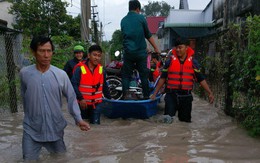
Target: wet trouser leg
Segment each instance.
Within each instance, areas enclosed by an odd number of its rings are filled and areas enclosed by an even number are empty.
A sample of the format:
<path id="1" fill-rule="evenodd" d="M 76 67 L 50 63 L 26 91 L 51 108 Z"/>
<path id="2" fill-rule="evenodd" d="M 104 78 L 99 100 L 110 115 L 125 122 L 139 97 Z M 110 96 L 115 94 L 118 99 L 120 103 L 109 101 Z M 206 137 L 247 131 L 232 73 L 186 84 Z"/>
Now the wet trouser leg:
<path id="1" fill-rule="evenodd" d="M 122 76 L 123 94 L 125 95 L 130 83 L 131 77 L 135 68 L 138 70 L 140 77 L 141 82 L 142 84 L 143 94 L 145 98 L 148 98 L 149 96 L 149 84 L 148 80 L 149 74 L 149 70 L 147 67 L 147 54 L 125 54 L 124 59 L 124 63 L 122 69 Z"/>
<path id="2" fill-rule="evenodd" d="M 131 60 L 131 57 L 127 57 L 127 56 L 128 55 L 124 56 L 124 61 L 122 69 L 122 84 L 123 94 L 123 98 L 125 97 L 126 93 L 129 88 L 131 78 L 132 72 L 133 74 L 134 65 L 134 61 Z"/>
<path id="3" fill-rule="evenodd" d="M 26 160 L 38 160 L 39 158 L 41 148 L 44 147 L 51 153 L 62 153 L 66 152 L 66 148 L 65 144 L 63 140 L 63 136 L 64 132 L 62 135 L 62 139 L 56 140 L 58 141 L 48 142 L 38 142 L 32 139 L 31 136 L 24 131 L 23 132 L 22 146 L 23 152 L 23 159 Z"/>
<path id="4" fill-rule="evenodd" d="M 166 93 L 165 97 L 164 101 L 165 99 L 165 110 L 164 114 L 166 115 L 175 116 L 177 109 L 178 106 L 177 103 L 176 95 L 172 94 L 174 93 Z"/>
<path id="5" fill-rule="evenodd" d="M 191 118 L 192 104 L 193 98 L 191 94 L 190 96 L 186 97 L 180 97 L 178 98 L 179 102 L 178 117 L 180 121 L 189 122 L 191 122 Z"/>
<path id="6" fill-rule="evenodd" d="M 39 143 L 34 141 L 29 134 L 27 134 L 24 130 L 23 133 L 22 143 L 23 155 L 23 159 L 26 160 L 38 160 L 39 158 L 40 151 L 42 147 L 43 146 Z"/>
<path id="7" fill-rule="evenodd" d="M 100 121 L 101 109 L 98 105 L 99 104 L 97 104 L 94 109 L 92 105 L 87 106 L 89 107 L 87 108 L 91 110 L 90 121 L 91 124 L 100 124 Z"/>
<path id="8" fill-rule="evenodd" d="M 90 119 L 91 112 L 91 108 L 90 110 L 87 106 L 87 108 L 83 109 L 80 108 L 81 114 L 82 119 Z"/>
<path id="9" fill-rule="evenodd" d="M 149 98 L 150 93 L 149 88 L 149 84 L 148 80 L 149 76 L 149 69 L 147 67 L 147 56 L 144 55 L 139 57 L 137 62 L 136 63 L 136 69 L 138 70 L 140 77 L 143 93 L 144 98 Z"/>

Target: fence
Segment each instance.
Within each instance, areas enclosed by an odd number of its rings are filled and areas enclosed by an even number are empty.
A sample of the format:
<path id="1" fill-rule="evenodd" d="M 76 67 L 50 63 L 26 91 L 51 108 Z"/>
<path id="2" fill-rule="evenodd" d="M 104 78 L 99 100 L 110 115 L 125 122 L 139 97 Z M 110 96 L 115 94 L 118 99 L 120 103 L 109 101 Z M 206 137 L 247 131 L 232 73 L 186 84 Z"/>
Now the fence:
<path id="1" fill-rule="evenodd" d="M 22 45 L 22 35 L 16 32 L 14 32 L 0 31 L 0 100 L 0 109 L 1 111 L 6 110 L 11 110 L 11 112 L 17 112 L 18 110 L 18 102 L 19 104 L 21 100 L 20 97 L 20 85 L 19 78 L 18 73 L 19 75 L 19 70 L 26 64 L 25 60 L 26 61 L 21 53 Z"/>

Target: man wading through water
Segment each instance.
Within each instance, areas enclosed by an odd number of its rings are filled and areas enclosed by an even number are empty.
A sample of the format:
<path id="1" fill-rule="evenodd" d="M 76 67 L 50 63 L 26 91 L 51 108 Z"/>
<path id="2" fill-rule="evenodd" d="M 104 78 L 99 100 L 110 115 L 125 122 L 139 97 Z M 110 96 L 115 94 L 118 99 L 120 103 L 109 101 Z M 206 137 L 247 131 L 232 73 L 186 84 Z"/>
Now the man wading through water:
<path id="1" fill-rule="evenodd" d="M 64 128 L 66 127 L 67 123 L 63 116 L 62 109 L 62 96 L 66 97 L 70 114 L 74 117 L 75 123 L 79 126 L 81 130 L 86 131 L 90 129 L 89 124 L 82 120 L 79 107 L 77 103 L 76 96 L 70 81 L 65 71 L 62 70 L 50 64 L 54 49 L 54 46 L 50 38 L 42 36 L 38 37 L 34 37 L 31 42 L 30 47 L 36 60 L 36 64 L 22 68 L 20 72 L 21 88 L 21 93 L 23 100 L 24 115 L 23 126 L 23 138 L 22 142 L 23 156 L 24 160 L 38 160 L 41 148 L 44 147 L 51 153 L 62 153 L 66 151 L 66 147 L 63 139 L 64 133 Z"/>
<path id="2" fill-rule="evenodd" d="M 88 58 L 85 63 L 82 62 L 77 65 L 78 66 L 75 71 L 72 77 L 71 81 L 74 89 L 76 93 L 79 104 L 81 111 L 81 115 L 83 119 L 89 119 L 90 123 L 95 124 L 100 124 L 100 121 L 101 109 L 99 105 L 102 101 L 102 95 L 103 93 L 105 97 L 110 98 L 110 96 L 106 81 L 106 75 L 104 71 L 103 66 L 100 64 L 102 56 L 102 48 L 98 45 L 92 45 L 89 49 L 88 54 Z"/>
<path id="3" fill-rule="evenodd" d="M 162 72 L 162 74 L 157 86 L 153 94 L 150 98 L 154 100 L 156 97 L 156 95 L 162 86 L 166 83 L 165 107 L 165 111 L 164 115 L 168 115 L 168 116 L 172 117 L 171 123 L 177 111 L 178 111 L 178 117 L 180 121 L 191 122 L 191 116 L 192 104 L 193 98 L 191 92 L 193 88 L 193 83 L 195 79 L 205 89 L 208 94 L 210 104 L 214 102 L 214 98 L 213 94 L 208 85 L 204 77 L 201 73 L 197 61 L 193 57 L 194 51 L 188 46 L 189 42 L 186 38 L 181 38 L 176 40 L 174 49 L 172 49 L 172 54 L 166 62 Z"/>

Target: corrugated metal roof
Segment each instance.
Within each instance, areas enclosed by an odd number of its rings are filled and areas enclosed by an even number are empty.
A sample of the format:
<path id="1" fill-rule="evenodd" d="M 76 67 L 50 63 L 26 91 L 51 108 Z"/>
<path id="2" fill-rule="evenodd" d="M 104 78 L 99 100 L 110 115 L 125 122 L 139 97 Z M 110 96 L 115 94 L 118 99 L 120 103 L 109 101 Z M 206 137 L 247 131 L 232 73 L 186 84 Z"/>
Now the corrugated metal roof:
<path id="1" fill-rule="evenodd" d="M 188 23 L 186 22 L 191 23 L 204 23 L 204 12 L 201 11 L 203 10 L 186 10 L 182 9 L 184 10 L 171 10 L 169 15 L 166 20 L 165 23 Z"/>

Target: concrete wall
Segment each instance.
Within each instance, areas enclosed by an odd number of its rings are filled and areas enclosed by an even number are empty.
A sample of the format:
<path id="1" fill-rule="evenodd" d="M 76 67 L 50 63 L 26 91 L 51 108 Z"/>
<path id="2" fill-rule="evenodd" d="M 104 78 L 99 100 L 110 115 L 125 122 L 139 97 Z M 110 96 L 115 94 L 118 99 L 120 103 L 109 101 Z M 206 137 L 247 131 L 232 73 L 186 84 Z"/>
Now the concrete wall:
<path id="1" fill-rule="evenodd" d="M 211 0 L 211 4 L 210 2 L 205 9 L 203 11 L 204 23 L 212 22 L 213 18 L 213 4 Z"/>
<path id="2" fill-rule="evenodd" d="M 258 0 L 213 0 L 213 19 L 219 24 L 225 28 L 226 28 L 229 23 L 240 23 L 240 22 L 245 20 L 245 18 L 251 14 L 252 15 L 259 15 L 260 13 L 260 1 Z"/>

